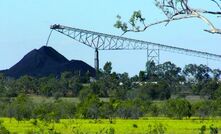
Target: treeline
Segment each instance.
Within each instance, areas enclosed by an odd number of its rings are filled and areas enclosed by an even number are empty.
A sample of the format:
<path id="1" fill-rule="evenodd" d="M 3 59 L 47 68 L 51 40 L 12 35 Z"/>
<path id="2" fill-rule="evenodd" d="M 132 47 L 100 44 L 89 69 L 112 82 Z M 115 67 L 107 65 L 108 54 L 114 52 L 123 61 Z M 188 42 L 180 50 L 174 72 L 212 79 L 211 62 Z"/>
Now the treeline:
<path id="1" fill-rule="evenodd" d="M 87 75 L 83 76 L 80 76 L 71 72 L 65 72 L 58 76 L 49 75 L 48 77 L 38 78 L 27 76 L 23 76 L 18 79 L 9 78 L 0 73 L 0 97 L 15 97 L 21 93 L 33 95 L 38 95 L 57 98 L 62 97 L 79 97 L 80 92 L 91 92 L 95 94 L 99 97 L 105 97 L 119 99 L 123 100 L 139 98 L 145 100 L 163 100 L 168 99 L 172 96 L 183 97 L 185 98 L 188 95 L 198 95 L 203 98 L 210 99 L 221 99 L 221 81 L 220 83 L 221 70 L 217 69 L 211 69 L 205 65 L 201 65 L 191 64 L 187 65 L 182 69 L 174 64 L 170 62 L 166 62 L 162 64 L 156 66 L 154 62 L 147 63 L 145 71 L 140 71 L 139 75 L 131 77 L 126 73 L 119 74 L 121 73 L 112 72 L 112 66 L 111 62 L 107 62 L 104 66 L 103 69 L 98 72 L 97 79 L 91 78 Z"/>
<path id="2" fill-rule="evenodd" d="M 199 117 L 203 118 L 210 117 L 216 117 L 221 116 L 221 100 L 207 100 L 195 103 L 191 103 L 184 99 L 171 99 L 158 103 L 150 101 L 144 101 L 140 99 L 130 100 L 111 100 L 108 102 L 103 102 L 94 94 L 90 93 L 83 97 L 80 103 L 75 103 L 66 101 L 59 99 L 53 102 L 44 102 L 38 103 L 34 102 L 27 96 L 23 94 L 13 99 L 9 100 L 1 100 L 0 107 L 0 117 L 16 118 L 19 121 L 24 120 L 37 119 L 42 120 L 48 122 L 59 122 L 60 119 L 71 119 L 75 118 L 90 119 L 109 119 L 110 123 L 114 123 L 114 118 L 133 119 L 137 119 L 141 117 L 168 117 L 176 119 L 180 119 L 194 117 Z"/>
<path id="3" fill-rule="evenodd" d="M 104 66 L 103 69 L 98 72 L 97 79 L 91 78 L 88 76 L 80 76 L 67 71 L 58 76 L 51 76 L 40 78 L 36 78 L 28 76 L 24 76 L 18 79 L 9 78 L 1 74 L 0 77 L 0 117 L 14 117 L 19 120 L 23 119 L 38 118 L 46 120 L 65 118 L 106 118 L 111 119 L 116 117 L 119 118 L 134 118 L 134 119 L 145 116 L 167 116 L 173 118 L 179 118 L 195 116 L 203 117 L 214 116 L 221 116 L 221 81 L 220 83 L 221 70 L 217 69 L 212 69 L 204 65 L 199 65 L 191 64 L 187 65 L 182 69 L 169 61 L 156 66 L 154 62 L 147 63 L 145 71 L 140 71 L 139 75 L 131 77 L 126 73 L 120 74 L 112 71 L 112 66 L 111 62 L 107 62 Z M 39 103 L 35 102 L 27 96 L 37 95 L 55 98 L 56 102 L 45 102 Z M 202 99 L 195 103 L 191 103 L 184 98 L 190 95 L 196 95 L 201 96 Z M 80 101 L 79 103 L 67 102 L 61 100 L 60 97 L 77 97 Z M 100 98 L 108 98 L 108 101 L 102 102 Z"/>

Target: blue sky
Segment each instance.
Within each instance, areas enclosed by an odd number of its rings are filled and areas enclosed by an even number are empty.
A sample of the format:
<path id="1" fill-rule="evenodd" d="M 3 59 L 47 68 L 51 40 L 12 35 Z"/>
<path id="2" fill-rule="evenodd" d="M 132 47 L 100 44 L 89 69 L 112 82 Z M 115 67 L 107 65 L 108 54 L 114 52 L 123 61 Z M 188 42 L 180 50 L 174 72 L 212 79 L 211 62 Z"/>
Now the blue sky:
<path id="1" fill-rule="evenodd" d="M 83 29 L 118 35 L 122 32 L 112 27 L 116 20 L 116 15 L 120 14 L 123 19 L 127 20 L 134 10 L 141 10 L 148 21 L 153 22 L 165 18 L 162 14 L 154 5 L 154 0 L 142 0 L 138 1 L 122 0 L 42 0 L 2 0 L 0 3 L 0 38 L 0 70 L 9 68 L 19 61 L 25 54 L 35 48 L 39 48 L 44 45 L 49 33 L 49 26 L 52 24 L 60 24 Z M 174 46 L 198 50 L 205 51 L 217 54 L 221 54 L 221 36 L 209 34 L 202 31 L 208 27 L 199 20 L 192 19 L 190 20 L 180 21 L 174 22 L 167 26 L 161 25 L 155 26 L 142 33 L 129 33 L 125 35 L 127 37 L 164 44 Z M 111 61 L 113 64 L 113 70 L 120 73 L 127 72 L 131 75 L 137 74 L 140 70 L 144 69 L 146 60 L 146 51 L 100 51 L 100 66 L 102 67 L 106 61 Z M 93 66 L 94 56 L 94 50 L 76 42 L 56 32 L 52 36 L 49 45 L 69 59 L 79 59 L 84 61 Z M 206 64 L 206 60 L 183 55 L 161 52 L 161 63 L 170 60 L 179 66 L 183 67 L 184 65 L 189 63 Z M 191 4 L 197 7 L 214 8 L 212 4 L 208 4 L 206 0 L 200 3 L 195 3 L 199 0 L 193 0 Z M 220 68 L 219 62 L 215 61 L 209 61 L 209 65 L 214 68 Z M 213 20 L 217 27 L 221 27 L 221 23 L 215 18 L 210 18 Z"/>

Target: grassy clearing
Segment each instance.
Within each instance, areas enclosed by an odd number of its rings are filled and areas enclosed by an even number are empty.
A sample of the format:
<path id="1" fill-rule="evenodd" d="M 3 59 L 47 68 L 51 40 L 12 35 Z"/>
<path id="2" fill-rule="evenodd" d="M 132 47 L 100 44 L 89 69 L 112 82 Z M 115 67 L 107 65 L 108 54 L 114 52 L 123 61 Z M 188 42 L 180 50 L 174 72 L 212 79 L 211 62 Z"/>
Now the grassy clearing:
<path id="1" fill-rule="evenodd" d="M 115 134 L 144 134 L 149 133 L 151 128 L 152 130 L 157 127 L 154 126 L 159 126 L 161 125 L 166 128 L 166 133 L 171 134 L 197 134 L 200 132 L 200 128 L 205 125 L 207 129 L 206 133 L 210 134 L 209 133 L 209 128 L 212 124 L 219 129 L 219 132 L 221 132 L 221 119 L 213 119 L 201 120 L 196 118 L 180 120 L 174 120 L 166 118 L 145 118 L 138 120 L 130 120 L 116 119 L 111 125 L 108 120 L 104 120 L 74 119 L 65 119 L 60 121 L 60 123 L 48 123 L 37 121 L 37 123 L 33 120 L 27 121 L 23 121 L 19 122 L 14 119 L 2 118 L 4 126 L 12 133 L 24 134 L 31 133 L 42 133 L 46 134 L 52 131 L 60 132 L 62 134 L 76 134 L 80 133 L 85 134 L 93 134 L 97 133 L 99 134 L 108 133 L 112 130 L 114 130 Z"/>
<path id="2" fill-rule="evenodd" d="M 36 96 L 33 95 L 29 97 L 33 100 L 33 102 L 37 103 L 48 102 L 54 102 L 55 100 L 55 98 L 53 97 L 48 97 L 40 96 Z M 75 97 L 60 97 L 62 98 L 58 98 L 60 99 L 68 102 L 79 103 L 80 103 L 80 102 L 79 98 Z M 105 102 L 109 102 L 110 99 L 108 98 L 100 98 L 100 100 Z"/>
<path id="3" fill-rule="evenodd" d="M 54 97 L 50 97 L 40 96 L 33 95 L 29 96 L 33 101 L 34 102 L 38 103 L 45 102 L 54 102 L 55 100 L 55 98 Z M 187 96 L 186 99 L 192 103 L 194 103 L 199 102 L 205 100 L 203 99 L 198 96 Z M 70 102 L 76 103 L 80 103 L 80 101 L 78 97 L 60 97 L 59 99 Z M 153 103 L 157 104 L 161 104 L 166 101 L 158 100 L 154 100 Z M 110 98 L 100 98 L 100 100 L 105 102 L 109 102 Z M 174 95 L 172 98 L 176 98 Z"/>

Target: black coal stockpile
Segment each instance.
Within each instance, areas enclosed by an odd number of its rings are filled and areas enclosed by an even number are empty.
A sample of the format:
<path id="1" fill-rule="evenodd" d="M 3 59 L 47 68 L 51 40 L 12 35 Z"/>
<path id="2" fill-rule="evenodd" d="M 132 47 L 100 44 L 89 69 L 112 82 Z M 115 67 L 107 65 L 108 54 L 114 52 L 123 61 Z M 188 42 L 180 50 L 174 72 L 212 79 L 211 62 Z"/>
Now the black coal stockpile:
<path id="1" fill-rule="evenodd" d="M 30 52 L 26 55 L 16 64 L 14 66 L 7 70 L 1 71 L 2 72 L 7 76 L 18 78 L 21 76 L 25 75 L 41 77 L 51 75 L 49 74 L 59 75 L 63 72 L 68 71 L 76 73 L 82 75 L 89 73 L 90 76 L 95 76 L 96 70 L 84 62 L 79 60 L 72 60 L 70 61 L 51 47 L 44 46 L 39 49 L 35 49 Z"/>

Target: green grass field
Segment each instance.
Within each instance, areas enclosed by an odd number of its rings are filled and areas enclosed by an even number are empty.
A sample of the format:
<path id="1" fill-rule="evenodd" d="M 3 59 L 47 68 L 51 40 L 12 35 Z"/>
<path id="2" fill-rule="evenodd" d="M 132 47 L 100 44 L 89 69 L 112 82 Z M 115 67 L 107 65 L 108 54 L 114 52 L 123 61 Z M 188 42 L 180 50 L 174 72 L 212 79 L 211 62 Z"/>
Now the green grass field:
<path id="1" fill-rule="evenodd" d="M 206 125 L 206 133 L 209 134 L 210 132 L 210 127 L 212 124 L 219 129 L 219 134 L 221 131 L 221 119 L 213 119 L 201 120 L 196 118 L 180 120 L 174 120 L 166 118 L 146 118 L 138 120 L 128 120 L 118 119 L 114 120 L 112 124 L 110 124 L 109 120 L 93 120 L 85 119 L 87 120 L 79 119 L 65 119 L 60 121 L 60 123 L 48 123 L 37 121 L 37 123 L 33 120 L 27 121 L 23 121 L 19 122 L 14 119 L 4 118 L 0 118 L 3 122 L 3 126 L 7 129 L 12 133 L 21 134 L 52 134 L 56 132 L 63 134 L 110 134 L 114 131 L 115 134 L 146 134 L 153 133 L 154 129 L 160 131 L 164 130 L 167 134 L 199 134 L 201 126 Z"/>

